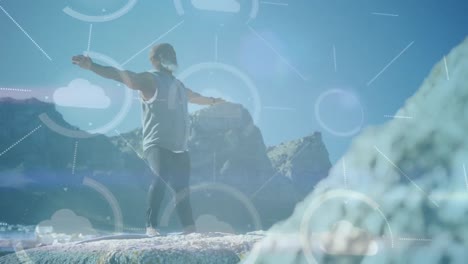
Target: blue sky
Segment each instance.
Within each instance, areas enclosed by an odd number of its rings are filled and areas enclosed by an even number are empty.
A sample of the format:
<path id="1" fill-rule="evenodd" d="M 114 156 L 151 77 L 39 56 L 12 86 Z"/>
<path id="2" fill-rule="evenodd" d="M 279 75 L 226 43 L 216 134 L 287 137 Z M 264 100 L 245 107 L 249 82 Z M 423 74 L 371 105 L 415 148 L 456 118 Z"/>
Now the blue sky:
<path id="1" fill-rule="evenodd" d="M 384 115 L 393 115 L 418 88 L 434 64 L 465 38 L 468 32 L 468 2 L 462 0 L 386 1 L 364 0 L 349 1 L 339 0 L 283 0 L 261 1 L 255 17 L 249 20 L 253 0 L 237 0 L 240 8 L 237 13 L 198 9 L 188 0 L 179 0 L 185 13 L 179 15 L 172 0 L 137 1 L 134 7 L 118 19 L 106 22 L 87 22 L 72 17 L 62 11 L 67 6 L 80 13 L 91 15 L 110 15 L 128 4 L 127 0 L 71 0 L 67 1 L 31 0 L 0 0 L 0 22 L 1 44 L 0 87 L 25 89 L 45 100 L 51 100 L 56 89 L 67 86 L 72 80 L 83 79 L 102 88 L 110 101 L 110 106 L 105 109 L 59 106 L 59 110 L 69 122 L 87 130 L 101 126 L 114 117 L 123 103 L 123 88 L 81 70 L 70 63 L 70 57 L 87 50 L 90 28 L 92 23 L 90 51 L 104 54 L 121 64 L 132 58 L 124 67 L 134 71 L 144 71 L 150 69 L 147 50 L 142 49 L 162 36 L 159 42 L 171 42 L 177 50 L 180 67 L 178 75 L 200 63 L 215 62 L 229 66 L 251 81 L 253 88 L 248 86 L 238 75 L 220 68 L 203 68 L 186 77 L 184 81 L 191 89 L 210 95 L 220 95 L 245 106 L 253 113 L 259 113 L 257 122 L 268 146 L 321 131 L 333 161 L 337 160 L 346 150 L 356 133 L 345 133 L 357 128 L 380 124 L 390 120 Z M 140 126 L 140 108 L 137 100 L 133 100 L 132 108 L 116 129 L 126 131 Z M 42 51 L 14 24 L 4 11 L 8 13 L 35 41 Z M 11 96 L 15 93 L 2 90 L 0 96 Z"/>

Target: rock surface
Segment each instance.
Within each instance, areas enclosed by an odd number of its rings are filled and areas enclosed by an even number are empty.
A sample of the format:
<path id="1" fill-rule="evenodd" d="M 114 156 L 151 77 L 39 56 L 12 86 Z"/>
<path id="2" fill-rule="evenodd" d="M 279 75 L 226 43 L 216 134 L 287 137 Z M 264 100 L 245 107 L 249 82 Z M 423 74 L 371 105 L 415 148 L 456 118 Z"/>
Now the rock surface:
<path id="1" fill-rule="evenodd" d="M 369 128 L 356 138 L 347 154 L 333 167 L 328 178 L 319 183 L 315 191 L 296 207 L 294 214 L 288 220 L 273 227 L 269 236 L 257 246 L 245 263 L 389 263 L 452 263 L 466 263 L 468 258 L 468 193 L 466 189 L 466 163 L 468 159 L 468 142 L 466 138 L 468 102 L 468 38 L 447 56 L 447 69 L 443 60 L 437 64 L 416 94 L 398 111 L 397 115 L 413 117 L 410 119 L 396 119 L 378 127 Z M 374 238 L 371 242 L 379 247 L 375 254 L 353 254 L 354 241 L 342 238 L 354 234 L 357 229 Z M 353 224 L 354 228 L 341 229 L 340 239 L 324 241 L 318 247 L 313 237 L 323 238 L 329 236 L 331 229 L 343 220 Z M 338 255 L 326 254 L 323 249 L 325 245 L 340 249 L 342 253 Z M 284 243 L 288 235 L 294 243 Z M 446 68 L 451 75 L 448 81 Z"/>
<path id="2" fill-rule="evenodd" d="M 72 243 L 42 247 L 17 252 L 0 258 L 0 264 L 30 263 L 41 264 L 93 263 L 106 264 L 114 263 L 125 264 L 139 263 L 190 264 L 209 264 L 216 263 L 223 264 L 238 263 L 251 249 L 253 245 L 264 236 L 260 233 L 251 233 L 244 235 L 238 235 L 218 233 L 209 233 L 205 234 L 173 235 L 141 239 L 107 240 L 78 244 Z"/>
<path id="3" fill-rule="evenodd" d="M 216 180 L 237 188 L 246 194 L 250 194 L 263 184 L 273 173 L 273 169 L 270 161 L 266 153 L 266 149 L 261 132 L 258 127 L 254 124 L 252 118 L 247 110 L 240 105 L 228 103 L 216 105 L 196 112 L 192 115 L 192 132 L 190 137 L 189 148 L 192 154 L 191 158 L 193 181 L 206 181 Z"/>
<path id="4" fill-rule="evenodd" d="M 304 196 L 310 192 L 315 184 L 327 176 L 331 165 L 328 152 L 322 140 L 321 133 L 316 131 L 314 134 L 303 138 L 279 144 L 279 145 L 268 148 L 268 156 L 270 159 L 276 172 L 281 175 L 290 179 L 294 186 L 296 191 L 299 192 L 300 196 Z"/>

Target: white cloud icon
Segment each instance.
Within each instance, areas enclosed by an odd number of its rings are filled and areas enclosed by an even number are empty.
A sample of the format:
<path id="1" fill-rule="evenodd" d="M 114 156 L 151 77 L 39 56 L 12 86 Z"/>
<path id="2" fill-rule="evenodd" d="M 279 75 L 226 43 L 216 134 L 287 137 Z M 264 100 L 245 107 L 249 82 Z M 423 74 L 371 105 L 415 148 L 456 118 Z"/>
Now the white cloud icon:
<path id="1" fill-rule="evenodd" d="M 356 227 L 351 223 L 347 221 L 339 221 L 333 226 L 331 231 L 320 234 L 320 238 L 319 241 L 321 250 L 330 255 L 344 255 L 367 256 L 372 256 L 377 254 L 379 249 L 378 242 L 369 234 L 366 231 Z"/>
<path id="2" fill-rule="evenodd" d="M 68 86 L 59 88 L 55 91 L 53 95 L 53 99 L 54 103 L 61 106 L 70 107 L 90 108 L 97 109 L 104 109 L 110 107 L 110 98 L 105 95 L 104 90 L 100 87 L 96 85 L 91 84 L 88 80 L 82 79 L 76 79 L 71 81 Z"/>
<path id="3" fill-rule="evenodd" d="M 93 228 L 90 222 L 87 218 L 80 216 L 76 215 L 72 210 L 68 209 L 62 209 L 55 212 L 52 216 L 50 220 L 46 220 L 39 223 L 36 228 L 36 233 L 41 233 L 41 231 L 47 231 L 55 233 L 74 234 L 95 234 L 96 232 Z"/>
<path id="4" fill-rule="evenodd" d="M 221 12 L 238 13 L 240 10 L 240 5 L 238 1 L 236 0 L 191 0 L 192 5 L 196 8 L 202 10 L 217 11 Z"/>

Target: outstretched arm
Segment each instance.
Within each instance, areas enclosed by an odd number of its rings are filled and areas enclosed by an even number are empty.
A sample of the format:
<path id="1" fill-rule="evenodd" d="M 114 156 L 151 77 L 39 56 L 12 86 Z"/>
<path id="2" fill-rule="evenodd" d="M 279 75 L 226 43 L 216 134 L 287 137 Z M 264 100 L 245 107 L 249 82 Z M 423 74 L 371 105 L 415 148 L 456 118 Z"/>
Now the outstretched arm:
<path id="1" fill-rule="evenodd" d="M 93 62 L 89 57 L 81 55 L 77 55 L 72 58 L 72 63 L 77 65 L 82 68 L 89 70 L 105 78 L 114 80 L 123 83 L 128 87 L 134 90 L 140 90 L 145 94 L 151 91 L 150 90 L 155 88 L 154 79 L 151 74 L 146 72 L 142 73 L 137 73 L 125 70 L 120 70 L 113 67 L 103 66 Z"/>
<path id="2" fill-rule="evenodd" d="M 226 102 L 226 101 L 220 98 L 208 97 L 203 96 L 200 94 L 191 90 L 191 89 L 186 88 L 186 89 L 188 100 L 191 103 L 201 105 L 212 105 Z"/>

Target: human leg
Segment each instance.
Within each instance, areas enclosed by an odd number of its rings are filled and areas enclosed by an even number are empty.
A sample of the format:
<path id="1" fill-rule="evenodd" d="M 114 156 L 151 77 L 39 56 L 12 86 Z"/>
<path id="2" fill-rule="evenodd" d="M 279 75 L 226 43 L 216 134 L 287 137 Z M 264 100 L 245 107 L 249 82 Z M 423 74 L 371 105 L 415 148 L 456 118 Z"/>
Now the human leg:
<path id="1" fill-rule="evenodd" d="M 146 215 L 146 226 L 156 228 L 158 215 L 166 190 L 168 187 L 167 183 L 168 183 L 169 174 L 167 173 L 166 164 L 168 155 L 167 151 L 161 148 L 155 147 L 151 147 L 147 152 L 147 160 L 150 167 L 154 175 L 154 177 L 151 186 L 149 187 L 147 199 L 148 205 Z"/>
<path id="2" fill-rule="evenodd" d="M 176 210 L 179 217 L 180 221 L 184 228 L 186 232 L 195 232 L 195 224 L 193 218 L 192 208 L 190 200 L 190 191 L 189 187 L 190 179 L 190 157 L 188 151 L 183 153 L 174 153 L 172 162 L 171 163 L 171 183 L 176 193 Z"/>

